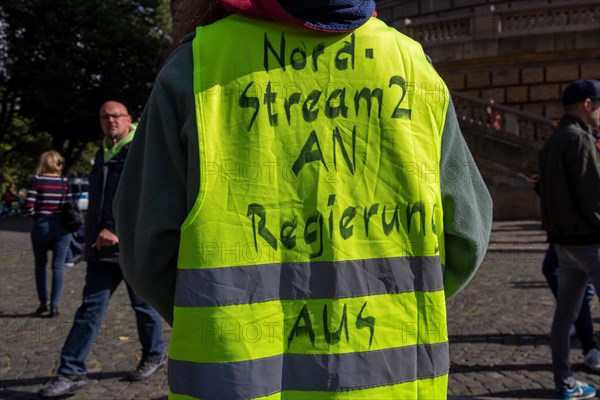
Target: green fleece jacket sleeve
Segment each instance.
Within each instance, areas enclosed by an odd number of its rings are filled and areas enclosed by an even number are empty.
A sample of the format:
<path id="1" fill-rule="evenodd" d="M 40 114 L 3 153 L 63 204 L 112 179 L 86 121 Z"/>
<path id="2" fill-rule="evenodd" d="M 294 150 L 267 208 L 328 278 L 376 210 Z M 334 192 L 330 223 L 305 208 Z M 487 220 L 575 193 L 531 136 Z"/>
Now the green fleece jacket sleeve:
<path id="1" fill-rule="evenodd" d="M 442 139 L 442 151 L 440 165 L 440 181 L 444 219 L 445 258 L 444 281 L 445 292 L 447 300 L 460 291 L 471 279 L 482 262 L 488 247 L 492 221 L 492 202 L 491 197 L 479 172 L 460 130 L 452 102 L 448 109 Z"/>
<path id="2" fill-rule="evenodd" d="M 193 93 L 192 54 L 191 43 L 187 42 L 174 53 L 161 70 L 145 108 L 127 158 L 114 203 L 114 209 L 120 246 L 120 262 L 124 277 L 138 296 L 153 306 L 168 324 L 172 325 L 177 263 L 181 225 L 195 202 L 199 186 L 199 161 L 198 140 Z"/>

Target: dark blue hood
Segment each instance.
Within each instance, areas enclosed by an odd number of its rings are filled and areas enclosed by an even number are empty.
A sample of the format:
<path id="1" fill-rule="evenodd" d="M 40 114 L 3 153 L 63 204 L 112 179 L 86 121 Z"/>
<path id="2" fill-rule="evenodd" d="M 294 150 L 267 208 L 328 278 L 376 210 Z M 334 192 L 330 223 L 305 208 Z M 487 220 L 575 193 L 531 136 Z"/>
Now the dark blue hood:
<path id="1" fill-rule="evenodd" d="M 239 14 L 254 18 L 301 25 L 311 29 L 329 32 L 344 32 L 353 31 L 368 21 L 372 16 L 376 15 L 374 0 L 252 0 L 222 0 L 223 7 L 227 12 Z"/>

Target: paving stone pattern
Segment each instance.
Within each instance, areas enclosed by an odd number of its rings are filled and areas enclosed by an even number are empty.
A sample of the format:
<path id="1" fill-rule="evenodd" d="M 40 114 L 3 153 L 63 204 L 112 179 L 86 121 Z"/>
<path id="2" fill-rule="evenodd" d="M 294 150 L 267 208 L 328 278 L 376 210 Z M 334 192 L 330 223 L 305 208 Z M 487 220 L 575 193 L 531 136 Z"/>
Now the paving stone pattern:
<path id="1" fill-rule="evenodd" d="M 541 273 L 541 263 L 547 246 L 537 221 L 495 222 L 490 248 L 482 266 L 470 284 L 448 303 L 448 328 L 450 340 L 451 365 L 449 399 L 532 399 L 551 398 L 553 385 L 550 363 L 549 331 L 555 302 Z M 56 373 L 60 350 L 68 333 L 75 312 L 80 303 L 85 271 L 84 262 L 65 271 L 65 283 L 59 317 L 51 319 L 31 316 L 38 305 L 33 274 L 33 258 L 29 235 L 32 220 L 15 217 L 0 219 L 0 399 L 37 399 L 36 392 Z M 73 400 L 112 399 L 167 399 L 167 372 L 165 367 L 145 382 L 130 382 L 125 379 L 127 372 L 134 369 L 139 361 L 140 349 L 134 318 L 125 288 L 122 284 L 114 294 L 99 336 L 88 359 L 88 370 L 92 383 L 68 398 Z M 571 358 L 577 379 L 600 384 L 600 376 L 584 368 L 581 352 L 575 340 Z M 596 331 L 600 324 L 600 307 L 596 298 L 592 306 Z M 163 334 L 168 342 L 170 328 L 164 323 Z"/>

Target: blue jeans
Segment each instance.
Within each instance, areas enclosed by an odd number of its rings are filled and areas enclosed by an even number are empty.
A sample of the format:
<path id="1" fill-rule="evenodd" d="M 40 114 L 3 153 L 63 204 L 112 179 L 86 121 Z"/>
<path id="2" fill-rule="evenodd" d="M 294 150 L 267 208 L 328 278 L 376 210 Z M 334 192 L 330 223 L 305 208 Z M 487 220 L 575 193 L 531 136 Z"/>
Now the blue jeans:
<path id="1" fill-rule="evenodd" d="M 57 308 L 58 307 L 62 291 L 63 283 L 64 266 L 72 236 L 70 232 L 65 228 L 60 215 L 52 216 L 39 216 L 35 218 L 31 236 L 35 262 L 35 277 L 38 299 L 42 302 L 46 302 L 48 298 L 46 270 L 48 250 L 52 250 L 52 277 L 51 308 Z"/>
<path id="2" fill-rule="evenodd" d="M 598 348 L 594 338 L 593 323 L 590 310 L 589 302 L 593 299 L 595 292 L 593 285 L 589 281 L 586 286 L 585 297 L 583 303 L 574 324 L 576 334 L 581 343 L 582 349 L 584 354 L 594 348 Z M 553 245 L 550 244 L 543 261 L 542 271 L 555 298 L 558 298 L 559 263 L 557 255 Z"/>
<path id="3" fill-rule="evenodd" d="M 76 312 L 72 328 L 62 349 L 58 373 L 68 375 L 81 375 L 86 374 L 86 368 L 85 361 L 97 337 L 109 303 L 110 297 L 123 279 L 123 277 L 119 264 L 113 263 L 93 263 L 89 262 L 87 267 L 86 282 L 83 291 L 83 302 Z M 161 332 L 162 325 L 160 316 L 151 306 L 137 297 L 131 288 L 127 285 L 128 292 L 132 307 L 135 312 L 138 334 L 142 347 L 142 360 L 158 361 L 163 357 L 164 349 L 164 343 Z"/>

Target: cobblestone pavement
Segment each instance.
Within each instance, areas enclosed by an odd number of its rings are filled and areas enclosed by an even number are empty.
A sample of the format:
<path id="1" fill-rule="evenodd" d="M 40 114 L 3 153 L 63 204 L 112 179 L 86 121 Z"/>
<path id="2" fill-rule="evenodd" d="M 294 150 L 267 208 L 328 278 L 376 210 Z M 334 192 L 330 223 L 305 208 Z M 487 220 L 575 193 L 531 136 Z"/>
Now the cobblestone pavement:
<path id="1" fill-rule="evenodd" d="M 532 399 L 551 398 L 553 385 L 550 364 L 549 333 L 554 301 L 541 273 L 541 263 L 546 247 L 537 221 L 495 222 L 490 249 L 481 268 L 468 287 L 448 303 L 451 367 L 449 393 L 450 399 Z M 0 399 L 34 399 L 41 386 L 56 373 L 60 349 L 69 330 L 74 313 L 80 302 L 85 270 L 83 263 L 65 271 L 65 283 L 60 316 L 54 319 L 35 317 L 31 315 L 37 304 L 33 274 L 33 257 L 29 238 L 30 220 L 16 217 L 0 219 Z M 135 368 L 139 360 L 140 347 L 134 321 L 124 284 L 114 294 L 99 337 L 88 359 L 89 376 L 95 381 L 69 399 L 166 399 L 167 389 L 166 367 L 146 381 L 131 383 L 125 379 L 126 373 Z M 600 375 L 591 373 L 582 366 L 581 352 L 575 342 L 571 358 L 577 379 L 600 384 Z M 600 325 L 598 300 L 592 305 L 596 331 Z M 171 330 L 164 323 L 163 335 L 167 341 Z"/>

